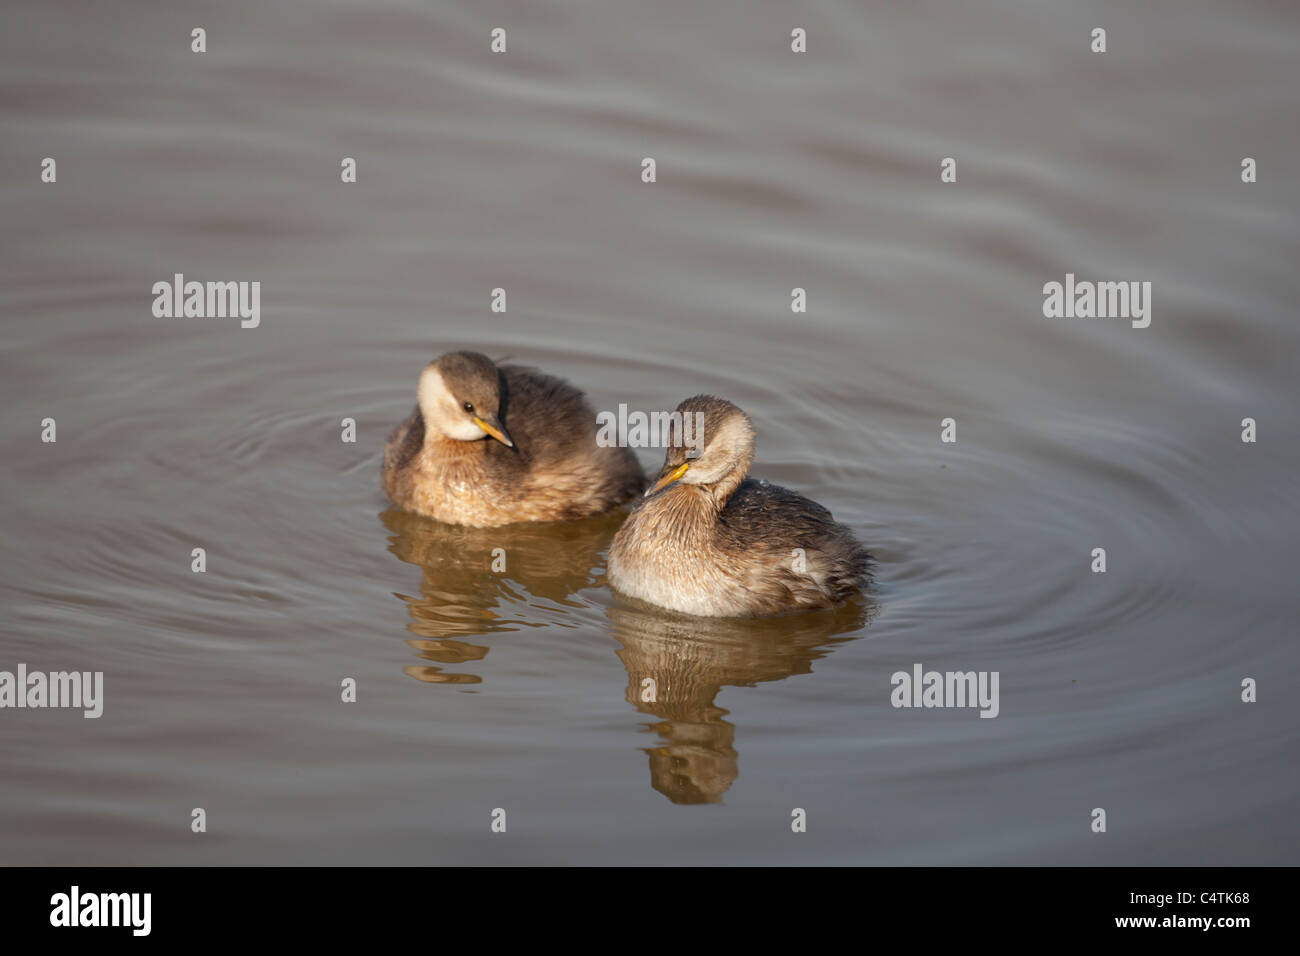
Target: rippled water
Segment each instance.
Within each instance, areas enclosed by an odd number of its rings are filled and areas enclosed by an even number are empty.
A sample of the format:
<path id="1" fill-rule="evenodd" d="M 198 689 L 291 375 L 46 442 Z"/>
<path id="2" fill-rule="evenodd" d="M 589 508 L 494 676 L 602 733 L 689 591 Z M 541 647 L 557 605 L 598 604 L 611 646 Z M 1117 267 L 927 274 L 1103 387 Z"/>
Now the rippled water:
<path id="1" fill-rule="evenodd" d="M 1297 438 L 1297 46 L 1300 12 L 1278 4 L 1036 3 L 674 3 L 381 3 L 15 4 L 0 27 L 3 402 L 2 668 L 104 670 L 106 712 L 0 710 L 0 861 L 11 863 L 456 862 L 1289 863 L 1297 851 Z M 757 622 L 696 621 L 629 605 L 603 587 L 604 553 L 621 517 L 479 532 L 440 526 L 391 509 L 377 487 L 382 439 L 412 405 L 418 369 L 438 352 L 467 346 L 534 364 L 583 386 L 596 408 L 668 409 L 701 390 L 732 398 L 756 419 L 757 474 L 817 498 L 868 542 L 881 564 L 871 599 L 831 612 Z M 150 286 L 179 272 L 200 280 L 261 280 L 262 324 L 152 317 Z M 890 674 L 924 667 L 1000 672 L 1000 714 L 892 708 Z M 1153 322 L 1043 318 L 1041 287 L 1065 277 L 1153 282 Z M 1108 28 L 1109 53 L 1088 52 L 1092 27 Z M 808 29 L 809 53 L 788 52 L 792 27 Z M 339 182 L 341 157 L 358 159 L 358 183 Z M 660 677 L 659 701 L 640 702 L 644 676 Z M 1258 159 L 1259 182 L 1239 181 L 1242 156 Z M 791 288 L 808 289 L 808 314 L 791 314 Z M 958 183 L 939 183 L 944 156 L 958 158 Z M 488 52 L 494 26 L 508 29 L 508 53 Z M 208 53 L 190 53 L 192 27 L 208 29 Z M 791 808 L 808 811 L 808 833 L 790 834 Z M 1239 701 L 1244 677 L 1259 681 L 1259 703 Z M 1108 833 L 1089 832 L 1092 808 L 1107 809 Z M 44 156 L 57 158 L 58 183 L 40 183 Z M 208 833 L 189 832 L 193 807 L 208 811 Z M 508 313 L 488 310 L 493 288 L 508 290 Z M 640 182 L 642 157 L 657 159 L 658 182 Z M 1239 440 L 1244 417 L 1258 420 L 1258 443 Z M 1107 573 L 1089 572 L 1094 547 L 1107 549 Z M 192 548 L 207 549 L 207 573 L 191 573 Z M 508 811 L 508 833 L 488 831 L 496 807 Z M 344 677 L 358 681 L 357 703 L 339 701 Z M 57 420 L 57 444 L 40 442 L 43 418 Z M 359 423 L 356 444 L 339 440 L 344 417 Z M 957 420 L 957 443 L 938 441 L 946 417 Z"/>

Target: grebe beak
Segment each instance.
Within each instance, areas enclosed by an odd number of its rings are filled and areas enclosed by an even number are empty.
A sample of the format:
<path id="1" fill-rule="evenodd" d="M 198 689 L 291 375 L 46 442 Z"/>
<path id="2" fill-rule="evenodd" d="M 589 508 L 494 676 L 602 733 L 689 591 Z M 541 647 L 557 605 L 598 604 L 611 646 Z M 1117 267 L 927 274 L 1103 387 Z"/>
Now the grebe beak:
<path id="1" fill-rule="evenodd" d="M 493 414 L 486 420 L 476 416 L 471 420 L 487 434 L 509 448 L 513 448 L 514 444 L 497 416 Z"/>
<path id="2" fill-rule="evenodd" d="M 689 469 L 689 462 L 685 462 L 671 469 L 666 466 L 652 486 L 645 492 L 644 496 L 648 497 L 679 480 Z"/>

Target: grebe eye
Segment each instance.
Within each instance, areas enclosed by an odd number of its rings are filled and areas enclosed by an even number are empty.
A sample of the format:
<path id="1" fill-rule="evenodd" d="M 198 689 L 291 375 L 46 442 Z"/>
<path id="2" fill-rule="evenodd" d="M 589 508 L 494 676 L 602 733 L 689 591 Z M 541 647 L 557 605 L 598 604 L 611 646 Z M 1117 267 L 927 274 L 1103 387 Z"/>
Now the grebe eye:
<path id="1" fill-rule="evenodd" d="M 469 402 L 467 401 L 463 403 L 464 409 L 468 412 L 472 413 L 474 410 L 474 406 Z"/>

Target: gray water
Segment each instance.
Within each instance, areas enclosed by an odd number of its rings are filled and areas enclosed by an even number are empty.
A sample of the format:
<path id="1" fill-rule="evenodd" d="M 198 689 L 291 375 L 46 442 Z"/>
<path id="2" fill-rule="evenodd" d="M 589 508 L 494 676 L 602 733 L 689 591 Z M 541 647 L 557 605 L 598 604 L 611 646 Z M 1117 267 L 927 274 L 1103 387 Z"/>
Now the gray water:
<path id="1" fill-rule="evenodd" d="M 1300 844 L 1297 704 L 1297 354 L 1300 8 L 1284 3 L 940 2 L 254 2 L 6 4 L 0 29 L 3 372 L 0 669 L 104 671 L 104 716 L 90 721 L 74 710 L 0 710 L 0 863 L 467 863 L 1294 864 Z M 384 436 L 410 410 L 421 365 L 456 347 L 512 356 L 581 385 L 597 409 L 664 409 L 705 390 L 747 409 L 759 429 L 755 474 L 815 497 L 879 557 L 879 584 L 867 599 L 834 611 L 758 622 L 699 621 L 633 607 L 603 586 L 604 553 L 622 515 L 559 526 L 461 531 L 392 511 L 377 485 Z M 262 282 L 261 322 L 153 317 L 151 286 L 174 275 Z M 1000 673 L 1000 713 L 891 707 L 892 673 L 924 668 Z M 1042 287 L 1065 278 L 1151 281 L 1152 321 L 1044 317 Z M 665 677 L 658 702 L 639 702 L 644 676 Z M 1092 27 L 1108 29 L 1107 53 L 1089 52 Z M 792 28 L 808 30 L 808 53 L 790 52 Z M 208 30 L 206 54 L 189 50 L 194 26 Z M 40 182 L 42 158 L 57 159 L 57 183 Z M 942 158 L 957 158 L 957 182 L 940 182 Z M 807 289 L 807 314 L 791 312 L 792 288 Z M 493 288 L 507 289 L 508 312 L 490 312 Z M 488 50 L 496 26 L 507 29 L 507 53 Z M 339 181 L 346 156 L 357 158 L 358 182 Z M 642 158 L 657 160 L 657 183 L 641 182 Z M 1257 159 L 1258 182 L 1240 181 L 1245 156 Z M 192 809 L 207 811 L 207 833 L 190 832 Z M 807 811 L 807 833 L 791 833 L 792 809 Z M 57 420 L 57 442 L 41 442 L 42 419 Z M 942 419 L 956 420 L 956 443 L 940 442 Z"/>

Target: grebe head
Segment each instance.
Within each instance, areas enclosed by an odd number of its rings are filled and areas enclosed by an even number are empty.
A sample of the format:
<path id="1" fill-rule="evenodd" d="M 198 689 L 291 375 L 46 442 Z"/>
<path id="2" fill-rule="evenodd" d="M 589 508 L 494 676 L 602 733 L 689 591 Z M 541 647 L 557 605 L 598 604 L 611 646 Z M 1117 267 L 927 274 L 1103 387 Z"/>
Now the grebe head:
<path id="1" fill-rule="evenodd" d="M 426 425 L 449 438 L 465 441 L 479 440 L 490 436 L 508 447 L 515 446 L 500 420 L 501 387 L 499 370 L 492 361 L 480 353 L 462 351 L 444 354 L 427 366 L 422 372 L 417 389 L 418 405 Z"/>
<path id="2" fill-rule="evenodd" d="M 661 472 L 645 494 L 649 496 L 675 483 L 691 485 L 739 484 L 753 460 L 755 432 L 748 416 L 730 401 L 702 394 L 683 401 L 677 408 L 670 426 L 670 440 Z"/>

